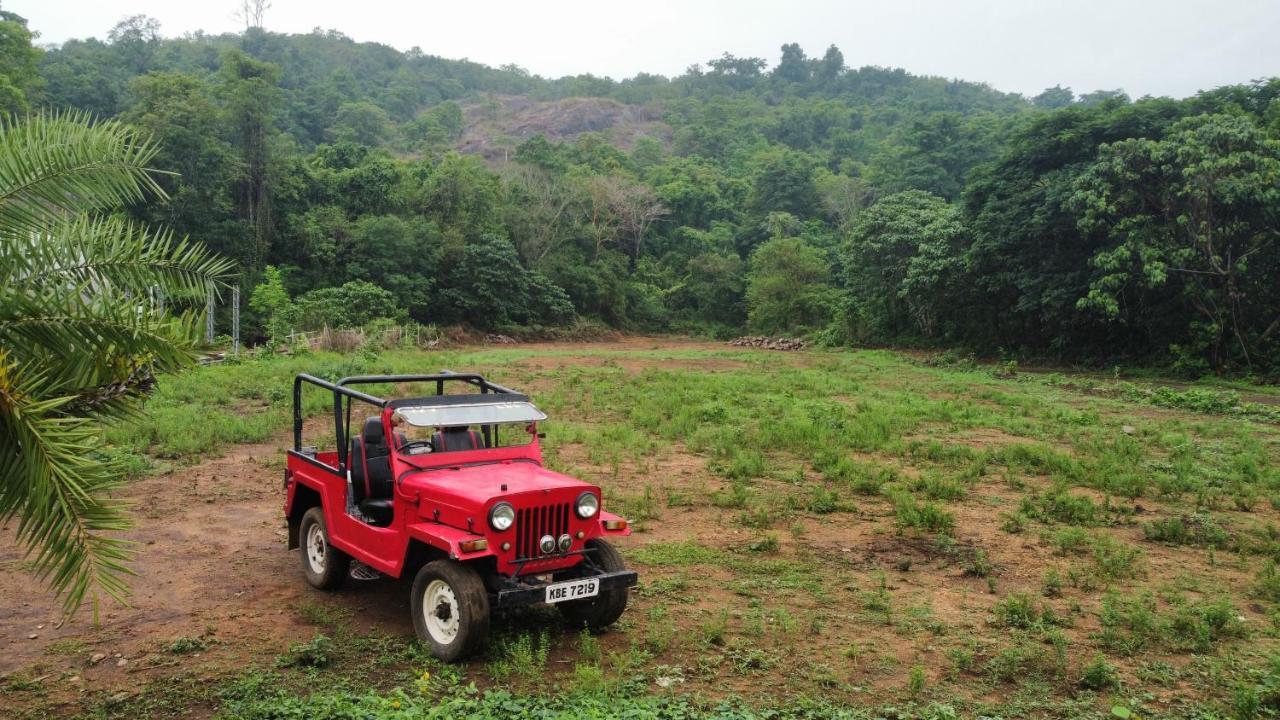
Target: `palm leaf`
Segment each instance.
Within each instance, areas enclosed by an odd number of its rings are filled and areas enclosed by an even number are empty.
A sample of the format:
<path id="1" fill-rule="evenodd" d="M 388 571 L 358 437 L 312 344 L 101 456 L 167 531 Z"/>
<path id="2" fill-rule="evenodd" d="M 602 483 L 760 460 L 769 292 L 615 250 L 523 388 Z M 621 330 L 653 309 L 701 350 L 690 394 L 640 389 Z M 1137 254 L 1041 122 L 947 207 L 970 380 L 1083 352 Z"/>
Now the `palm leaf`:
<path id="1" fill-rule="evenodd" d="M 210 254 L 204 247 L 185 238 L 178 241 L 170 231 L 153 231 L 119 216 L 100 218 L 81 216 L 57 219 L 41 231 L 16 238 L 0 248 L 0 281 L 14 291 L 28 294 L 66 291 L 75 286 L 158 289 L 168 298 L 193 298 L 203 301 L 206 294 L 217 290 L 217 282 L 226 280 L 230 275 L 233 263 Z"/>
<path id="2" fill-rule="evenodd" d="M 147 165 L 157 153 L 157 147 L 129 126 L 113 121 L 92 123 L 86 113 L 73 112 L 62 114 L 44 114 L 22 121 L 0 118 L 0 233 L 14 237 L 26 232 L 39 232 L 48 221 L 67 214 L 76 214 L 137 202 L 149 196 L 165 196 Z"/>
<path id="3" fill-rule="evenodd" d="M 56 412 L 66 399 L 40 400 L 44 392 L 39 378 L 23 377 L 14 364 L 0 365 L 0 521 L 20 516 L 17 540 L 26 547 L 37 577 L 48 582 L 54 591 L 64 595 L 64 608 L 69 613 L 89 597 L 97 608 L 99 590 L 121 601 L 126 594 L 127 542 L 109 535 L 129 526 L 118 506 L 105 498 L 118 485 L 122 472 L 118 464 L 97 451 L 99 430 L 92 421 Z"/>
<path id="4" fill-rule="evenodd" d="M 119 504 L 108 500 L 124 470 L 100 445 L 100 420 L 120 418 L 138 409 L 138 401 L 152 385 L 153 374 L 190 365 L 202 318 L 198 309 L 169 314 L 148 299 L 153 291 L 203 309 L 203 297 L 227 279 L 231 265 L 207 253 L 201 246 L 120 218 L 94 213 L 161 193 L 147 166 L 156 148 L 133 130 L 115 122 L 92 123 L 86 115 L 43 115 L 16 122 L 0 119 L 0 522 L 19 517 L 17 539 L 26 549 L 36 574 L 62 595 L 68 614 L 90 597 L 96 607 L 101 594 L 121 599 L 126 595 L 128 544 L 115 534 L 129 526 Z"/>

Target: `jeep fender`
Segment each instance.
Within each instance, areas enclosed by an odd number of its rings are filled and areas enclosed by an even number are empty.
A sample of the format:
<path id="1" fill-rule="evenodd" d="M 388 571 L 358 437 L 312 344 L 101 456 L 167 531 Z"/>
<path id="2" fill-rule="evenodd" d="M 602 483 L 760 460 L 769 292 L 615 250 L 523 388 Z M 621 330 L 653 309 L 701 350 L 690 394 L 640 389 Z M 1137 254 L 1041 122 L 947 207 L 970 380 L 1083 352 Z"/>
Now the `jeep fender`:
<path id="1" fill-rule="evenodd" d="M 631 535 L 630 523 L 628 523 L 620 516 L 600 510 L 599 515 L 601 534 L 607 536 L 627 536 Z M 621 529 L 609 529 L 605 523 L 620 522 L 625 523 Z"/>
<path id="2" fill-rule="evenodd" d="M 407 525 L 408 534 L 411 538 L 443 552 L 451 559 L 459 561 L 468 561 L 494 555 L 489 548 L 473 552 L 462 552 L 461 542 L 485 539 L 482 536 L 446 525 L 430 522 L 419 522 Z"/>

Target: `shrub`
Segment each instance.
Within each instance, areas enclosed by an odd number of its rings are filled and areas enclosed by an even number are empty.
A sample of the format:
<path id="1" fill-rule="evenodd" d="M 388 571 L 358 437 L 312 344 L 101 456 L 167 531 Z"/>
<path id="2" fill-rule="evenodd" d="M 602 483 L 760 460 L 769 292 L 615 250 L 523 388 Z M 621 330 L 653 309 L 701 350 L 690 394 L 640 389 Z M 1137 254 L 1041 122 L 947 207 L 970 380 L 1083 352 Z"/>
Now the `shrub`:
<path id="1" fill-rule="evenodd" d="M 1197 513 L 1191 516 L 1173 517 L 1144 523 L 1142 527 L 1144 538 L 1151 541 L 1179 545 L 1195 545 L 1218 548 L 1226 547 L 1230 542 L 1230 534 L 1207 513 Z"/>
<path id="2" fill-rule="evenodd" d="M 286 655 L 279 659 L 278 664 L 282 667 L 311 667 L 315 668 L 324 667 L 330 664 L 333 658 L 334 645 L 330 638 L 322 634 L 318 634 L 308 642 L 291 644 Z"/>
<path id="3" fill-rule="evenodd" d="M 920 502 L 905 493 L 895 499 L 895 513 L 897 525 L 902 528 L 911 528 L 927 532 L 950 534 L 954 527 L 954 516 L 939 505 L 933 502 Z"/>
<path id="4" fill-rule="evenodd" d="M 1110 689 L 1118 687 L 1121 682 L 1116 668 L 1107 661 L 1104 655 L 1097 653 L 1091 662 L 1083 667 L 1079 684 L 1083 688 L 1098 691 Z"/>
<path id="5" fill-rule="evenodd" d="M 997 624 L 1003 627 L 1028 629 L 1039 624 L 1041 619 L 1041 613 L 1034 599 L 1024 593 L 1013 593 L 1000 600 L 993 609 Z"/>
<path id="6" fill-rule="evenodd" d="M 1058 491 L 1053 493 L 1035 494 L 1023 498 L 1019 511 L 1028 516 L 1048 523 L 1057 522 L 1072 525 L 1096 525 L 1099 521 L 1100 511 L 1096 504 L 1086 497 L 1071 494 L 1065 491 Z"/>
<path id="7" fill-rule="evenodd" d="M 839 509 L 839 503 L 837 493 L 818 487 L 814 488 L 813 495 L 807 505 L 807 509 L 811 512 L 819 514 L 828 514 L 834 512 Z"/>
<path id="8" fill-rule="evenodd" d="M 1274 602 L 1280 602 L 1280 573 L 1274 560 L 1268 560 L 1258 574 L 1254 589 L 1254 594 L 1259 597 Z"/>

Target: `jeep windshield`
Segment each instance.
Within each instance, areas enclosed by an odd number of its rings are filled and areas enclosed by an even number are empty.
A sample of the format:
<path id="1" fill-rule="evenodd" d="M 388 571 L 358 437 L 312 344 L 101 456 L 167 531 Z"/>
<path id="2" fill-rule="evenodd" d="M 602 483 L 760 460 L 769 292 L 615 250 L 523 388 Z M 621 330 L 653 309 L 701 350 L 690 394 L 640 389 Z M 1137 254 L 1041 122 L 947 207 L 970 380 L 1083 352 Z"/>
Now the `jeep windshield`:
<path id="1" fill-rule="evenodd" d="M 436 402 L 419 405 L 402 405 L 396 407 L 396 412 L 410 425 L 421 428 L 447 427 L 523 423 L 545 420 L 547 416 L 528 401 L 489 400 L 487 401 L 451 402 L 447 404 Z"/>

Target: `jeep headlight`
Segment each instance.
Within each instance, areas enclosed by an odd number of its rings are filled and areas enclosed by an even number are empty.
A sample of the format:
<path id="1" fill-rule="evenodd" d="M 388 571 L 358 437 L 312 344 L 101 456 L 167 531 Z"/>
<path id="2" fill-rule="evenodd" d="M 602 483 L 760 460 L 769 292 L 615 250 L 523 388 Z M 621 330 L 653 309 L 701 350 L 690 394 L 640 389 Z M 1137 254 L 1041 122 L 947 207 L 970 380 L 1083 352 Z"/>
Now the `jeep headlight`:
<path id="1" fill-rule="evenodd" d="M 508 529 L 513 525 L 516 515 L 514 508 L 510 503 L 504 502 L 499 502 L 492 507 L 489 513 L 489 522 L 492 528 L 497 531 L 504 531 Z"/>
<path id="2" fill-rule="evenodd" d="M 595 516 L 599 510 L 600 504 L 599 498 L 593 492 L 583 492 L 577 499 L 575 506 L 577 515 L 581 518 L 588 519 Z"/>

